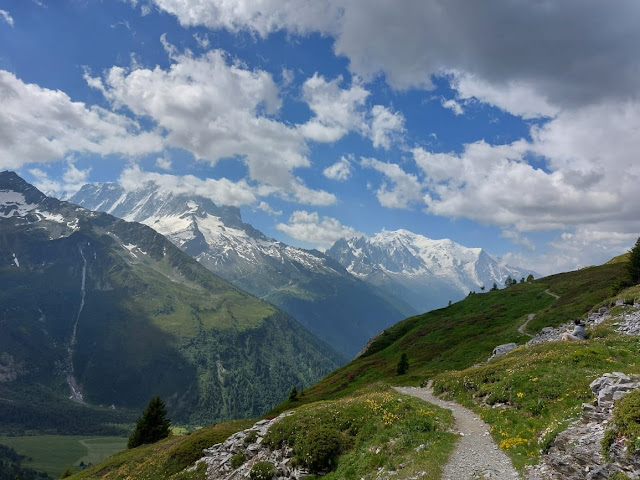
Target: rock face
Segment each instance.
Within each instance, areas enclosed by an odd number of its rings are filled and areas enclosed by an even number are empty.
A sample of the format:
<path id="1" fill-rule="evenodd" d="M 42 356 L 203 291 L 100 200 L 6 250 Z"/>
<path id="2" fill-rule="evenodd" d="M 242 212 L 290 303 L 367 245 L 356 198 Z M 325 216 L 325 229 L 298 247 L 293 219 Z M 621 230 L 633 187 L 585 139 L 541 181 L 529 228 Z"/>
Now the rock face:
<path id="1" fill-rule="evenodd" d="M 272 420 L 263 420 L 256 423 L 250 428 L 233 435 L 223 442 L 204 450 L 205 456 L 196 463 L 192 469 L 196 469 L 203 461 L 207 466 L 207 479 L 212 480 L 250 479 L 250 470 L 257 462 L 269 462 L 274 465 L 276 474 L 274 478 L 281 480 L 297 480 L 309 477 L 307 470 L 287 465 L 293 456 L 291 448 L 285 446 L 279 449 L 274 450 L 262 445 L 263 439 L 272 425 L 281 419 L 294 413 L 286 412 Z M 237 467 L 232 466 L 232 458 L 240 458 L 244 454 L 244 461 Z"/>
<path id="2" fill-rule="evenodd" d="M 614 372 L 605 375 L 593 381 L 590 386 L 596 397 L 596 404 L 583 404 L 583 413 L 581 418 L 557 436 L 547 454 L 542 457 L 540 463 L 529 470 L 527 479 L 532 480 L 558 480 L 563 479 L 574 480 L 583 479 L 587 480 L 606 479 L 615 472 L 619 472 L 631 478 L 640 478 L 640 458 L 637 454 L 629 456 L 623 441 L 615 441 L 611 448 L 611 461 L 603 457 L 601 442 L 607 429 L 611 427 L 612 411 L 616 401 L 627 393 L 640 387 L 640 382 L 622 373 Z"/>
<path id="3" fill-rule="evenodd" d="M 531 345 L 551 341 L 559 341 L 564 333 L 568 330 L 573 330 L 574 324 L 572 320 L 556 328 L 552 327 L 545 327 L 530 340 L 525 345 Z M 584 321 L 585 325 L 593 327 L 611 318 L 608 307 L 602 307 L 597 311 L 591 312 Z"/>

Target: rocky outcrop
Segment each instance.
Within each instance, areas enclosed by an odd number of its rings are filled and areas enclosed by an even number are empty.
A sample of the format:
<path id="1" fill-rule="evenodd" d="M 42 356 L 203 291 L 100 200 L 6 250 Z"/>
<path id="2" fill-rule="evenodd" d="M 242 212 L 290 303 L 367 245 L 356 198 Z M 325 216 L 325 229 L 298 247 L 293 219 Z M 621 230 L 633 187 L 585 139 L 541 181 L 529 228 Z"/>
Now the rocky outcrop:
<path id="1" fill-rule="evenodd" d="M 496 346 L 493 350 L 492 355 L 489 359 L 490 360 L 494 358 L 499 356 L 504 355 L 518 347 L 519 346 L 515 343 L 506 343 L 508 344 L 504 344 Z"/>
<path id="2" fill-rule="evenodd" d="M 640 309 L 639 311 L 640 305 L 634 305 L 635 311 L 626 312 L 616 318 L 616 322 L 611 325 L 616 326 L 616 330 L 620 333 L 628 335 L 640 335 Z"/>
<path id="3" fill-rule="evenodd" d="M 557 436 L 547 453 L 541 457 L 540 463 L 529 470 L 527 479 L 532 480 L 584 480 L 608 479 L 615 471 L 632 478 L 640 478 L 640 458 L 636 455 L 629 455 L 622 439 L 613 443 L 610 453 L 610 459 L 606 459 L 602 452 L 601 442 L 607 429 L 611 428 L 612 412 L 615 402 L 627 393 L 640 387 L 640 382 L 622 373 L 614 372 L 603 376 L 593 381 L 590 386 L 596 398 L 595 404 L 583 404 L 582 417 Z"/>
<path id="4" fill-rule="evenodd" d="M 525 345 L 531 345 L 551 341 L 559 341 L 564 333 L 568 330 L 572 332 L 574 325 L 573 321 L 566 322 L 568 323 L 563 324 L 556 328 L 552 327 L 546 327 L 544 328 L 530 340 Z M 602 307 L 596 311 L 590 313 L 584 321 L 584 322 L 587 327 L 591 326 L 592 327 L 598 325 L 604 321 L 611 318 L 608 307 Z"/>
<path id="5" fill-rule="evenodd" d="M 309 477 L 309 472 L 297 466 L 289 465 L 293 455 L 291 448 L 286 446 L 273 450 L 263 444 L 263 440 L 271 426 L 282 418 L 293 414 L 295 412 L 286 412 L 272 420 L 263 420 L 256 423 L 250 428 L 236 433 L 223 442 L 204 450 L 205 456 L 196 463 L 190 470 L 196 469 L 203 461 L 207 466 L 206 479 L 211 480 L 237 480 L 250 478 L 249 472 L 254 465 L 259 462 L 269 462 L 273 464 L 276 472 L 274 478 L 278 480 L 299 480 Z"/>

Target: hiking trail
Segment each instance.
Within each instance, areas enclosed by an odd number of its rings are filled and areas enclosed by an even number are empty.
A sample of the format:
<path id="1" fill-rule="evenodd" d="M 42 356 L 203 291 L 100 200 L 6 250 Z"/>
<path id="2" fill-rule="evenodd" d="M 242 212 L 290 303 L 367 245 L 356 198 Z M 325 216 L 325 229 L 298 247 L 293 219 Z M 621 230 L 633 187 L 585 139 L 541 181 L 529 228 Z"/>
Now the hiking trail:
<path id="1" fill-rule="evenodd" d="M 452 411 L 454 418 L 454 430 L 460 434 L 460 438 L 447 464 L 443 467 L 442 480 L 473 480 L 478 478 L 497 479 L 503 480 L 520 478 L 507 455 L 494 443 L 489 431 L 490 427 L 473 412 L 453 401 L 446 401 L 435 396 L 430 382 L 426 388 L 408 387 L 394 387 L 397 392 L 416 397 L 441 407 Z"/>

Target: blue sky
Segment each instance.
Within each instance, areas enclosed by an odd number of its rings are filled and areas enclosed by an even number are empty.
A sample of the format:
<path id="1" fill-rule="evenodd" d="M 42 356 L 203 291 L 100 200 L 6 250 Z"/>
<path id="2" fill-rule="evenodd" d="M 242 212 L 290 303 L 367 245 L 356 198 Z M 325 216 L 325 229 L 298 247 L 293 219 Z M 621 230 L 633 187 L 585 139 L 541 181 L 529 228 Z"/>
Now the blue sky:
<path id="1" fill-rule="evenodd" d="M 530 268 L 545 274 L 599 263 L 630 248 L 640 232 L 640 160 L 640 31 L 640 3 L 634 0 L 542 2 L 494 0 L 488 2 L 359 0 L 276 0 L 220 2 L 206 0 L 4 0 L 0 8 L 0 169 L 14 170 L 46 192 L 74 192 L 85 182 L 118 181 L 132 190 L 151 180 L 167 190 L 204 194 L 218 203 L 241 206 L 244 219 L 272 237 L 297 246 L 327 248 L 339 237 L 403 228 L 433 238 L 446 238 L 502 256 L 510 264 Z"/>

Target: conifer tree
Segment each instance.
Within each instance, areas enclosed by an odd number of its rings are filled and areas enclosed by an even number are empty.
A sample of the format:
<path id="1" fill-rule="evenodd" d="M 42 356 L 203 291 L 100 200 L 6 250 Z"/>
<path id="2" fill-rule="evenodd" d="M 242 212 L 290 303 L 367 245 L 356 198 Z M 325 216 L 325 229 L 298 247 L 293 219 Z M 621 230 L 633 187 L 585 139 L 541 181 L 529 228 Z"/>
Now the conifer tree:
<path id="1" fill-rule="evenodd" d="M 635 245 L 630 252 L 630 256 L 628 266 L 628 270 L 632 281 L 634 285 L 640 283 L 640 236 L 636 241 Z"/>
<path id="2" fill-rule="evenodd" d="M 150 402 L 144 411 L 142 415 L 138 418 L 135 429 L 129 438 L 127 448 L 134 448 L 140 445 L 145 444 L 154 443 L 169 436 L 170 430 L 170 421 L 167 417 L 167 411 L 164 403 L 159 396 L 155 396 Z"/>
<path id="3" fill-rule="evenodd" d="M 398 363 L 397 368 L 397 375 L 402 375 L 408 372 L 409 366 L 408 357 L 406 353 L 402 353 L 402 354 Z"/>
<path id="4" fill-rule="evenodd" d="M 295 401 L 297 400 L 298 392 L 296 386 L 293 386 L 289 394 L 289 401 Z"/>

